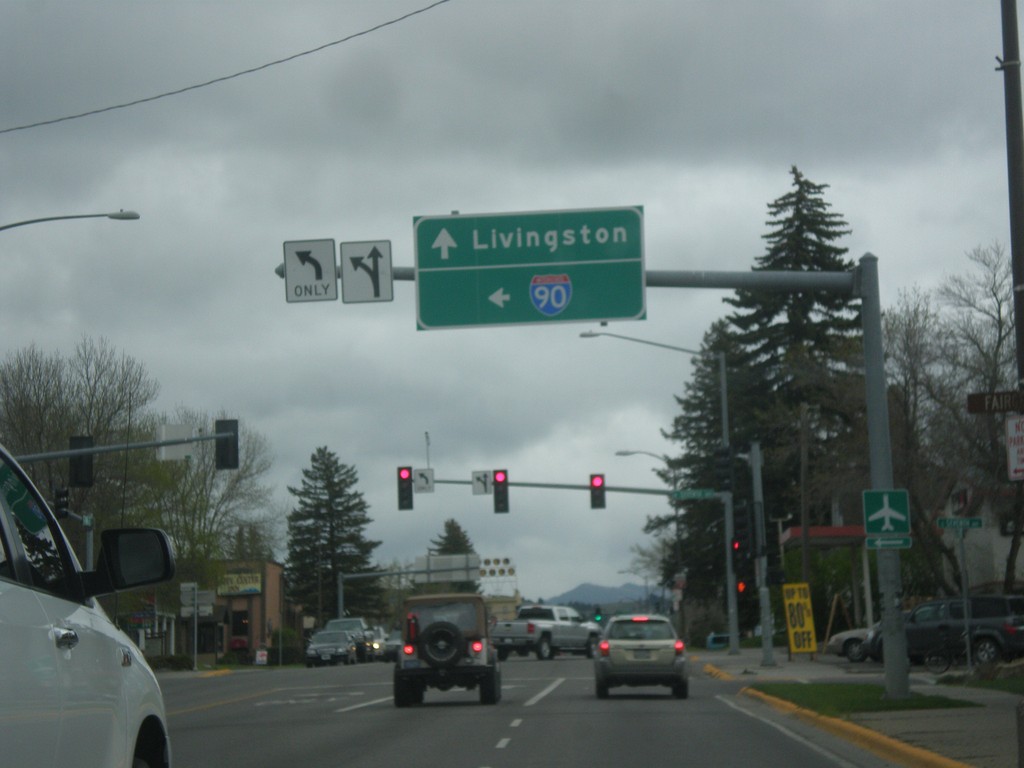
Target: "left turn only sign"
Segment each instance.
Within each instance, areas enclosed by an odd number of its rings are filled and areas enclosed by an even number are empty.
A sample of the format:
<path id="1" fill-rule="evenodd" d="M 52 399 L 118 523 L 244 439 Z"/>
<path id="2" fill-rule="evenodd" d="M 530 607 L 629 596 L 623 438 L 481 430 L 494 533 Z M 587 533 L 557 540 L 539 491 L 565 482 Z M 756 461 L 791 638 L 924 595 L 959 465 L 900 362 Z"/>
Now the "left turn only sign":
<path id="1" fill-rule="evenodd" d="M 332 238 L 325 240 L 284 241 L 284 257 L 286 296 L 288 302 L 329 301 L 338 299 L 338 290 L 337 267 L 335 259 L 335 242 Z"/>

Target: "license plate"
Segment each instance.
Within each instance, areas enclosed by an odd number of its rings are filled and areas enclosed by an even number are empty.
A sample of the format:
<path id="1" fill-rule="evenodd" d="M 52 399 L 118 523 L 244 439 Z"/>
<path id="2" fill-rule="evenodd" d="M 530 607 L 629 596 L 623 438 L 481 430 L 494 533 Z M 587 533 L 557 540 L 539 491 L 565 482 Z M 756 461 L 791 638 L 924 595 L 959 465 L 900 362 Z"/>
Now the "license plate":
<path id="1" fill-rule="evenodd" d="M 633 658 L 637 660 L 649 660 L 651 657 L 651 651 L 646 649 L 642 650 L 635 650 L 633 653 Z"/>
<path id="2" fill-rule="evenodd" d="M 402 666 L 407 669 L 414 668 L 419 668 L 420 664 L 419 659 L 409 659 L 403 661 Z"/>
<path id="3" fill-rule="evenodd" d="M 320 658 L 323 660 L 330 660 L 331 658 L 331 654 L 327 652 L 325 652 L 320 654 Z"/>

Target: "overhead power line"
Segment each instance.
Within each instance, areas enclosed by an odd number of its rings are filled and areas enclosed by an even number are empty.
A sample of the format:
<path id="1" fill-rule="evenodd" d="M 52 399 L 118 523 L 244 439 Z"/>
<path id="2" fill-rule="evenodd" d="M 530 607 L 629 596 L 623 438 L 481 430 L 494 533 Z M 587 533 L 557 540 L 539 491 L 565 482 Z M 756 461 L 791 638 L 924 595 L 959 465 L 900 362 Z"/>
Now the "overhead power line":
<path id="1" fill-rule="evenodd" d="M 69 121 L 131 107 L 200 89 L 254 73 L 310 55 L 386 28 L 433 9 L 451 0 L 437 0 L 434 3 L 334 41 L 273 61 L 228 75 L 147 97 L 71 115 L 0 129 L 0 135 Z"/>

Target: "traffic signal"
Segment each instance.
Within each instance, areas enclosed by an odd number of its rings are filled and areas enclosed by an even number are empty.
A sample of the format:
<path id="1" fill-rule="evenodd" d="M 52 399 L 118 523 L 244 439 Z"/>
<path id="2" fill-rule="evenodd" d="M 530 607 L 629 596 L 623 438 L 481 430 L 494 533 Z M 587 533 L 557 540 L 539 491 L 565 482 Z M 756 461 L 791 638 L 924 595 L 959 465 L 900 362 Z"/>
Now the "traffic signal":
<path id="1" fill-rule="evenodd" d="M 736 587 L 738 595 L 743 595 L 748 591 L 749 587 L 748 582 L 744 579 L 738 579 L 736 583 Z"/>
<path id="2" fill-rule="evenodd" d="M 409 510 L 413 509 L 413 478 L 412 467 L 408 466 L 400 466 L 397 470 L 398 510 Z"/>
<path id="3" fill-rule="evenodd" d="M 54 490 L 54 513 L 57 518 L 63 519 L 68 517 L 69 513 L 69 491 L 66 487 Z"/>
<path id="4" fill-rule="evenodd" d="M 224 469 L 239 469 L 238 428 L 238 419 L 233 419 L 215 420 L 214 430 L 216 435 L 227 434 L 227 436 L 216 438 L 215 459 L 215 468 L 219 470 Z"/>
<path id="5" fill-rule="evenodd" d="M 733 542 L 733 551 L 736 559 L 746 561 L 753 559 L 754 553 L 751 519 L 749 508 L 744 504 L 734 507 L 733 512 L 734 535 Z"/>
<path id="6" fill-rule="evenodd" d="M 69 485 L 73 487 L 91 487 L 93 483 L 93 454 L 88 454 L 69 456 Z M 94 439 L 90 436 L 70 436 L 69 441 L 69 450 L 76 450 L 94 447 Z"/>
<path id="7" fill-rule="evenodd" d="M 602 509 L 606 507 L 605 492 L 605 478 L 603 474 L 590 474 L 590 505 L 592 509 Z"/>
<path id="8" fill-rule="evenodd" d="M 495 513 L 509 513 L 508 476 L 507 469 L 495 469 L 492 473 L 494 510 Z"/>
<path id="9" fill-rule="evenodd" d="M 732 453 L 730 447 L 723 447 L 715 450 L 714 455 L 714 471 L 717 487 L 719 491 L 731 491 L 733 486 L 733 470 Z"/>

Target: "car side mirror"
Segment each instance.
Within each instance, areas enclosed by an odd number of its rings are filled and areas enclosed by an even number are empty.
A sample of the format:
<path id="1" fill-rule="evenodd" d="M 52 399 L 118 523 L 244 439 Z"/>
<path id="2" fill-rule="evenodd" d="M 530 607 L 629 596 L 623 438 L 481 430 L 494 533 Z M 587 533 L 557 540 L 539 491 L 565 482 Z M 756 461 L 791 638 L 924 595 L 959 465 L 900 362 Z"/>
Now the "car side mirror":
<path id="1" fill-rule="evenodd" d="M 102 531 L 100 552 L 96 571 L 82 573 L 82 582 L 86 597 L 100 595 L 168 581 L 173 578 L 175 571 L 173 552 L 169 539 L 161 529 L 110 529 Z"/>

